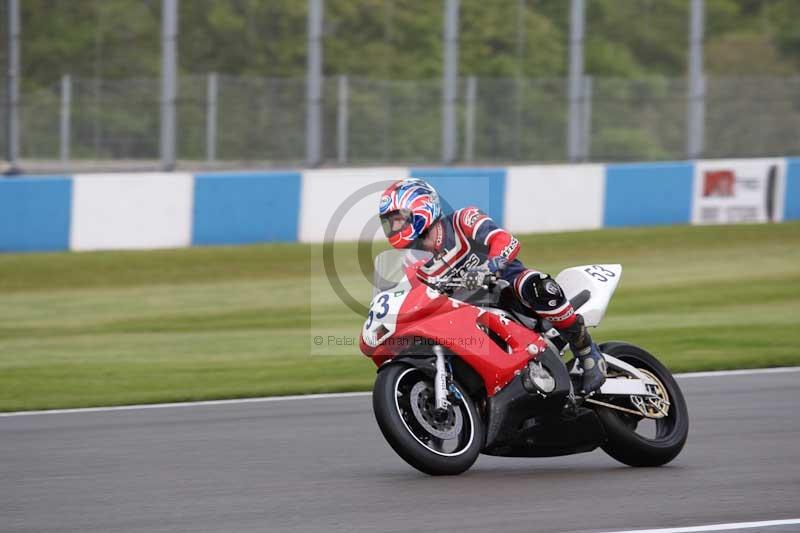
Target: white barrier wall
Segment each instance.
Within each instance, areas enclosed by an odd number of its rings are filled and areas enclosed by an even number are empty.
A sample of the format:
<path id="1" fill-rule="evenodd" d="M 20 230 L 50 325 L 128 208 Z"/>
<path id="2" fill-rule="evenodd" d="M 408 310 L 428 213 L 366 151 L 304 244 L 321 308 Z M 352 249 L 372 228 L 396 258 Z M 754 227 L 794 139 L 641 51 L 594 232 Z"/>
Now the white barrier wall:
<path id="1" fill-rule="evenodd" d="M 734 160 L 709 160 L 699 161 L 695 164 L 692 224 L 762 223 L 772 221 L 777 222 L 783 220 L 786 183 L 786 160 L 782 158 L 768 158 L 764 159 Z"/>
<path id="2" fill-rule="evenodd" d="M 338 225 L 334 237 L 342 241 L 369 240 L 376 238 L 384 238 L 377 216 L 377 211 L 381 192 L 393 181 L 409 177 L 409 169 L 404 167 L 384 167 L 380 168 L 311 170 L 303 172 L 301 200 L 299 239 L 302 242 L 322 242 L 329 224 Z M 335 217 L 336 210 L 342 208 L 343 217 Z M 367 227 L 369 235 L 362 235 Z M 347 201 L 350 196 L 353 200 Z"/>
<path id="3" fill-rule="evenodd" d="M 286 172 L 217 173 L 193 175 L 186 173 L 91 174 L 72 176 L 43 176 L 0 180 L 0 251 L 142 249 L 280 241 L 325 242 L 327 229 L 335 230 L 328 237 L 341 241 L 384 239 L 376 213 L 381 193 L 392 181 L 417 175 L 430 181 L 454 208 L 477 204 L 508 230 L 518 234 L 617 227 L 698 224 L 761 223 L 800 219 L 800 158 L 765 158 L 609 164 L 427 168 L 389 167 L 309 170 Z"/>
<path id="4" fill-rule="evenodd" d="M 192 174 L 176 173 L 172 174 L 141 173 L 137 174 L 108 174 L 76 175 L 73 179 L 70 242 L 71 250 L 133 249 L 170 248 L 185 247 L 191 245 L 193 190 L 194 180 Z"/>
<path id="5" fill-rule="evenodd" d="M 550 165 L 540 166 L 508 167 L 507 171 L 505 197 L 505 225 L 509 231 L 518 233 L 545 232 L 593 229 L 602 227 L 605 189 L 605 167 L 601 165 Z"/>

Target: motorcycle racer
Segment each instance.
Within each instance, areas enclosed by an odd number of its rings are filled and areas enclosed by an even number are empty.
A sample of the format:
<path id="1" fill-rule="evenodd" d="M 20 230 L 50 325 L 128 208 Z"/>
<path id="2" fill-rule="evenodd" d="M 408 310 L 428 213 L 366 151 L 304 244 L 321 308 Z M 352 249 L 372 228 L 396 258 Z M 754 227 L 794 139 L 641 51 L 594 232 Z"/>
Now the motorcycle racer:
<path id="1" fill-rule="evenodd" d="M 492 275 L 505 280 L 509 283 L 518 302 L 534 314 L 551 322 L 568 342 L 572 351 L 578 358 L 583 370 L 581 393 L 587 394 L 598 390 L 605 381 L 606 363 L 588 331 L 580 314 L 576 313 L 557 282 L 545 273 L 525 267 L 517 257 L 520 249 L 519 241 L 498 225 L 485 213 L 476 207 L 467 207 L 443 215 L 438 193 L 430 184 L 420 179 L 411 178 L 397 181 L 386 189 L 380 199 L 379 214 L 384 232 L 390 244 L 397 249 L 412 248 L 431 252 L 435 257 L 417 273 L 424 282 L 455 270 L 467 289 L 476 289 L 483 285 L 485 277 Z"/>

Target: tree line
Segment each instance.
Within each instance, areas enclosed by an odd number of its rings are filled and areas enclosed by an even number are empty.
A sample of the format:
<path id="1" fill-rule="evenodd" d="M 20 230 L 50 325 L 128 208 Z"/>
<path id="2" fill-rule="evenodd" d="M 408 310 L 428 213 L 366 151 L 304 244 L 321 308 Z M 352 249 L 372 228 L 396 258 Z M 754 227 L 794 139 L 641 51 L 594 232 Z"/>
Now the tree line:
<path id="1" fill-rule="evenodd" d="M 53 84 L 64 73 L 87 78 L 119 79 L 159 77 L 161 0 L 22 0 L 22 72 L 24 84 L 38 86 Z M 179 62 L 181 74 L 216 72 L 231 75 L 282 77 L 304 77 L 306 66 L 306 0 L 182 0 L 179 9 Z M 346 74 L 374 79 L 413 80 L 440 78 L 442 71 L 443 0 L 324 0 L 324 74 Z M 569 0 L 460 0 L 459 73 L 484 77 L 562 77 L 568 70 Z M 587 0 L 585 58 L 587 75 L 630 78 L 654 75 L 681 77 L 686 73 L 690 0 Z M 800 70 L 800 1 L 796 0 L 706 0 L 705 71 L 712 75 L 794 75 Z M 5 62 L 6 45 L 0 51 Z"/>

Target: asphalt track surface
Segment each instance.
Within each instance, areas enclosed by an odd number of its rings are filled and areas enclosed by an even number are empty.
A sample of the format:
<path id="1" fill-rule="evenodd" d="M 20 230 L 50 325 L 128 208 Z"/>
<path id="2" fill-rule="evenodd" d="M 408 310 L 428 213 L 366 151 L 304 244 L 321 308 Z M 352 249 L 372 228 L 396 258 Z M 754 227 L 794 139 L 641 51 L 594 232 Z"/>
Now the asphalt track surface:
<path id="1" fill-rule="evenodd" d="M 27 415 L 0 418 L 0 532 L 207 532 L 320 531 L 599 532 L 799 518 L 800 504 L 800 372 L 679 379 L 689 405 L 691 424 L 689 440 L 682 454 L 667 467 L 639 470 L 619 464 L 599 450 L 588 454 L 545 459 L 480 458 L 469 472 L 452 478 L 430 478 L 408 467 L 385 443 L 375 423 L 369 396 L 100 412 Z M 800 525 L 764 528 L 769 533 L 800 531 Z"/>

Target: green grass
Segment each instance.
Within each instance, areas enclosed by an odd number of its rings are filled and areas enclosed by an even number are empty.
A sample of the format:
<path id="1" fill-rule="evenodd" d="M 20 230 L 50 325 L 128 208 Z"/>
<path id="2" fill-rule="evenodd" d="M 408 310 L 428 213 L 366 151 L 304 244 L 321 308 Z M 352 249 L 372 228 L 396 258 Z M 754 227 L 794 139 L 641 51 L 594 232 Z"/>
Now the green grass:
<path id="1" fill-rule="evenodd" d="M 0 407 L 2 411 L 369 389 L 374 378 L 374 365 L 344 340 L 355 341 L 363 319 L 342 305 L 323 276 L 320 246 L 284 245 L 202 248 L 167 251 L 0 255 Z M 578 264 L 610 262 L 623 263 L 623 278 L 603 324 L 593 333 L 598 340 L 624 339 L 650 349 L 676 371 L 791 365 L 800 364 L 800 223 L 769 225 L 628 229 L 522 236 L 522 259 L 529 265 L 553 273 Z M 354 243 L 336 246 L 337 265 L 344 285 L 363 303 L 369 299 L 370 290 L 359 271 Z M 328 335 L 341 339 L 341 345 L 327 344 Z M 317 334 L 326 340 L 321 347 L 311 341 Z"/>

